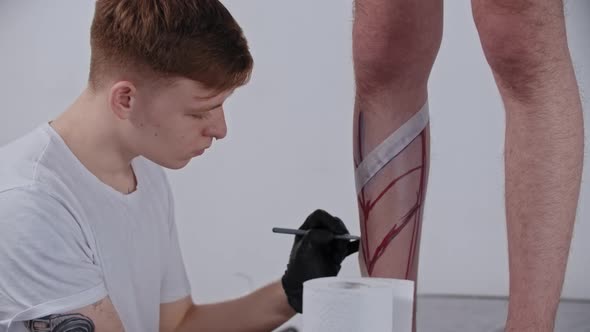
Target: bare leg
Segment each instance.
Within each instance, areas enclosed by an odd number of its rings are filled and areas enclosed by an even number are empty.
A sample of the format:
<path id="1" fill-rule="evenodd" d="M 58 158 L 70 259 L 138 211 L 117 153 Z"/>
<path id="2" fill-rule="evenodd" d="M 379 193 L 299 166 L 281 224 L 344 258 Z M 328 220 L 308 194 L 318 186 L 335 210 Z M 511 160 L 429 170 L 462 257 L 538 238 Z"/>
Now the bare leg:
<path id="1" fill-rule="evenodd" d="M 417 1 L 413 0 L 357 0 L 355 4 L 355 18 L 353 32 L 353 49 L 356 84 L 356 96 L 353 137 L 355 166 L 359 165 L 369 153 L 420 110 L 427 101 L 427 82 L 442 38 L 442 0 Z M 368 183 L 358 190 L 358 195 L 362 240 L 359 258 L 362 272 L 366 276 L 395 278 L 416 280 L 423 205 L 427 183 L 429 151 L 429 131 L 427 126 L 406 148 L 376 174 Z"/>
<path id="2" fill-rule="evenodd" d="M 505 171 L 506 179 L 506 209 L 509 249 L 510 295 L 507 331 L 553 331 L 555 317 L 561 293 L 579 196 L 583 156 L 583 123 L 580 97 L 572 66 L 566 39 L 562 0 L 473 0 L 474 16 L 487 59 L 492 69 L 506 109 Z"/>

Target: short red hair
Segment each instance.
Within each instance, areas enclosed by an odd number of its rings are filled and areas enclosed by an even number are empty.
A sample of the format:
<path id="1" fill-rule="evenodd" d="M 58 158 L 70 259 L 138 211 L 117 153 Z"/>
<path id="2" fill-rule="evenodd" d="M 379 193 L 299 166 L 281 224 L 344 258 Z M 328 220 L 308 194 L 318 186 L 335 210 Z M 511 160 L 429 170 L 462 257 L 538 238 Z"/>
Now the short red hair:
<path id="1" fill-rule="evenodd" d="M 145 79 L 164 79 L 175 76 L 185 77 L 203 83 L 208 89 L 225 90 L 243 85 L 249 80 L 253 65 L 253 60 L 241 28 L 226 8 L 217 0 L 97 0 L 91 30 L 91 57 L 89 83 L 95 89 L 100 88 L 103 83 L 114 75 L 128 76 L 137 75 Z"/>

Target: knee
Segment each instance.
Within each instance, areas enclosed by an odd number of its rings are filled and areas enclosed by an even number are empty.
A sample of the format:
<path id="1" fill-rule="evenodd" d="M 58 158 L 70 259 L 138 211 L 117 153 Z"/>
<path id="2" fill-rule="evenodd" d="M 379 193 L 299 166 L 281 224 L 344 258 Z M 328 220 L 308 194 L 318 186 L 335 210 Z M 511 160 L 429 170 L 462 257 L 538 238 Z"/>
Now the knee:
<path id="1" fill-rule="evenodd" d="M 399 13 L 394 16 L 387 15 L 381 22 L 379 17 L 384 15 L 374 15 L 366 18 L 362 18 L 363 13 L 356 12 L 353 30 L 353 53 L 355 77 L 357 88 L 357 94 L 370 95 L 394 85 L 400 88 L 410 88 L 426 84 L 440 46 L 442 35 L 442 23 L 432 22 L 426 24 L 418 19 L 407 19 L 407 17 L 420 17 L 399 8 Z"/>
<path id="2" fill-rule="evenodd" d="M 473 0 L 473 7 L 474 18 L 479 34 L 484 53 L 497 81 L 517 93 L 528 94 L 537 87 L 534 85 L 540 83 L 542 76 L 553 70 L 556 60 L 563 59 L 564 52 L 567 48 L 563 18 L 563 9 L 560 1 L 514 0 Z"/>

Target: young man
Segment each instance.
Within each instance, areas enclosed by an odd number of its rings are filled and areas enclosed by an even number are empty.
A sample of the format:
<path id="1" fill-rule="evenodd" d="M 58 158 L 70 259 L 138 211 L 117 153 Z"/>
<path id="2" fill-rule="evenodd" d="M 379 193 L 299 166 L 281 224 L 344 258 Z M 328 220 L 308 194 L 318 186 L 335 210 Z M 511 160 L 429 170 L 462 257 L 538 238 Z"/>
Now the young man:
<path id="1" fill-rule="evenodd" d="M 344 258 L 358 249 L 358 243 L 332 239 L 334 234 L 348 233 L 341 220 L 319 210 L 310 215 L 300 228 L 311 230 L 304 236 L 296 237 L 286 272 L 280 280 L 241 298 L 217 304 L 193 305 L 178 243 L 172 194 L 162 168 L 179 169 L 227 134 L 222 105 L 235 89 L 247 82 L 253 62 L 241 30 L 228 11 L 216 0 L 98 0 L 91 30 L 91 64 L 88 87 L 59 117 L 0 149 L 0 331 L 18 332 L 25 331 L 128 331 L 271 331 L 301 310 L 302 282 L 313 278 L 336 275 Z"/>
<path id="2" fill-rule="evenodd" d="M 562 287 L 580 190 L 584 143 L 581 101 L 568 49 L 562 0 L 472 0 L 473 14 L 485 54 L 493 73 L 506 110 L 505 170 L 506 210 L 509 248 L 510 294 L 506 331 L 552 332 Z M 354 142 L 357 186 L 363 243 L 359 257 L 365 275 L 399 278 L 417 279 L 421 221 L 429 168 L 429 143 L 427 82 L 441 42 L 443 21 L 443 0 L 356 0 L 355 5 L 355 20 L 353 30 L 353 48 L 357 89 Z"/>

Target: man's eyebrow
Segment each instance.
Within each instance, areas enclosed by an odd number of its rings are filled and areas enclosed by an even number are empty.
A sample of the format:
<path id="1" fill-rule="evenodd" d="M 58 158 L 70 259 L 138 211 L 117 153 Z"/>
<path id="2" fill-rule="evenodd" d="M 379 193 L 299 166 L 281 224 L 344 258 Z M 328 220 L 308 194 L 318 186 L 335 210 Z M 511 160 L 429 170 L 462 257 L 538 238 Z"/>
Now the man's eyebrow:
<path id="1" fill-rule="evenodd" d="M 194 98 L 195 99 L 199 101 L 203 101 L 211 99 L 217 96 L 215 95 L 195 95 Z"/>
<path id="2" fill-rule="evenodd" d="M 211 111 L 220 107 L 224 104 L 223 103 L 219 103 L 219 104 L 212 106 L 204 106 L 199 108 L 199 111 L 204 112 L 206 112 Z"/>
<path id="3" fill-rule="evenodd" d="M 207 95 L 197 95 L 199 94 L 194 95 L 194 99 L 201 101 L 204 101 L 216 98 L 217 97 L 224 93 L 225 92 L 215 92 L 215 93 Z M 227 96 L 228 97 L 232 96 L 233 95 L 235 91 L 231 91 Z"/>
<path id="4" fill-rule="evenodd" d="M 219 96 L 225 92 L 222 91 L 215 91 L 215 92 L 207 94 L 195 94 L 194 97 L 196 100 L 203 101 L 213 99 Z M 233 95 L 233 90 L 232 93 Z"/>

